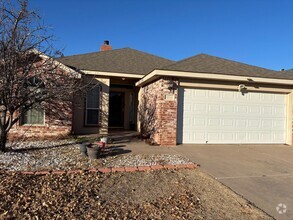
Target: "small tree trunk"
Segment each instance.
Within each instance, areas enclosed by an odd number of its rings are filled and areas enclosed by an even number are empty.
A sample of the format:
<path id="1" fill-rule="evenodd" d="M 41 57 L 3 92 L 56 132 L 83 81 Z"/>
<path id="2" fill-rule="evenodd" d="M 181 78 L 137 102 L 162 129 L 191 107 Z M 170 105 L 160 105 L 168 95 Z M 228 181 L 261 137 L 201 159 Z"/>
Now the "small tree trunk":
<path id="1" fill-rule="evenodd" d="M 5 152 L 6 150 L 7 135 L 7 132 L 5 130 L 1 129 L 0 130 L 0 151 Z"/>

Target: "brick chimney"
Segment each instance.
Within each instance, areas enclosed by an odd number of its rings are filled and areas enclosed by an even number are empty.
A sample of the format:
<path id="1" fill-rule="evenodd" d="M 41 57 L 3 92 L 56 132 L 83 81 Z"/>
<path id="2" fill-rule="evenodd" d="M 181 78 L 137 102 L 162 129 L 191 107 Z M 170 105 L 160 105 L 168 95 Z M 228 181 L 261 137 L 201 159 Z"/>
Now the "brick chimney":
<path id="1" fill-rule="evenodd" d="M 105 40 L 103 45 L 101 45 L 100 50 L 101 51 L 105 51 L 112 50 L 112 46 L 109 45 L 109 41 L 107 40 Z"/>

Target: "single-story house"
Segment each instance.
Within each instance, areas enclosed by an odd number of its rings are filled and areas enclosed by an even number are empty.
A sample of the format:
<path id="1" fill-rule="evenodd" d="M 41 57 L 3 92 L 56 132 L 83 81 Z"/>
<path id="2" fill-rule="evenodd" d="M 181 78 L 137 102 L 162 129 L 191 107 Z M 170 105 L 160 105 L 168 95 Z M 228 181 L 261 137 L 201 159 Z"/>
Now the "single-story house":
<path id="1" fill-rule="evenodd" d="M 72 108 L 72 116 L 70 126 L 71 132 L 75 134 L 107 134 L 109 129 L 116 128 L 130 130 L 146 131 L 153 142 L 160 145 L 167 146 L 179 144 L 246 144 L 252 143 L 265 144 L 287 144 L 292 145 L 292 130 L 293 74 L 289 71 L 276 71 L 249 65 L 205 54 L 200 54 L 177 62 L 129 48 L 113 49 L 106 40 L 99 52 L 90 53 L 57 58 L 59 62 L 76 71 L 80 72 L 93 86 L 84 99 L 76 93 L 75 101 Z"/>

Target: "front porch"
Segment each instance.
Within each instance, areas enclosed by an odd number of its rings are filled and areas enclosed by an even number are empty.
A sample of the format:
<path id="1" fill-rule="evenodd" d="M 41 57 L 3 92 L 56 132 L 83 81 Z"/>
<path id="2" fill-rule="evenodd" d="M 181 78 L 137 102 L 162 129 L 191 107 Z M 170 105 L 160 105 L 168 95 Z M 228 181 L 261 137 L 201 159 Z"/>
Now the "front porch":
<path id="1" fill-rule="evenodd" d="M 73 134 L 78 135 L 86 135 L 90 134 L 101 135 L 108 135 L 110 131 L 116 130 L 137 131 L 137 120 L 138 98 L 138 94 L 139 88 L 134 86 L 138 79 L 131 77 L 120 77 L 116 76 L 110 77 L 97 77 L 97 75 L 89 76 L 91 75 L 85 75 L 85 82 L 90 84 L 92 89 L 83 96 L 79 95 L 75 98 L 73 109 L 73 127 L 72 125 Z"/>

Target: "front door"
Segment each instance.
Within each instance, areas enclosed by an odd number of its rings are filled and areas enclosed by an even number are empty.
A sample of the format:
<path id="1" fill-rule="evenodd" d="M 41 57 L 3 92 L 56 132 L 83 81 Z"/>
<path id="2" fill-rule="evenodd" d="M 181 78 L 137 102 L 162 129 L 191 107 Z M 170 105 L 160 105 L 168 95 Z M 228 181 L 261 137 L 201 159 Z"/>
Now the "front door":
<path id="1" fill-rule="evenodd" d="M 109 107 L 109 127 L 124 127 L 124 92 L 110 92 Z"/>

